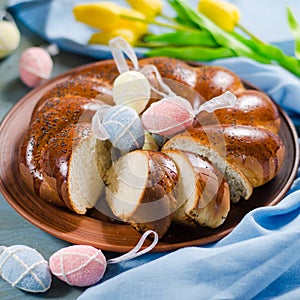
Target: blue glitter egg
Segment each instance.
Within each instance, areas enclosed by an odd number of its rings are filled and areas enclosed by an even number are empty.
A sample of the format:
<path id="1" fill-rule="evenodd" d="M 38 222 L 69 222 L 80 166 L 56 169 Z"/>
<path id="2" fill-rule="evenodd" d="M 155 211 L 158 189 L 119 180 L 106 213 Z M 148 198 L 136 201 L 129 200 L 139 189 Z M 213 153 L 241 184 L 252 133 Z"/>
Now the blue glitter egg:
<path id="1" fill-rule="evenodd" d="M 138 149 L 142 149 L 145 139 L 144 133 L 144 129 L 141 121 L 138 115 L 135 110 L 129 107 L 120 105 L 117 105 L 110 108 L 106 113 L 103 118 L 102 122 L 102 126 L 108 135 L 110 141 L 114 147 L 124 152 L 127 152 Z"/>
<path id="2" fill-rule="evenodd" d="M 23 245 L 17 245 L 9 247 L 0 247 L 0 274 L 5 281 L 9 282 L 13 286 L 25 291 L 34 293 L 45 292 L 50 288 L 52 280 L 51 273 L 47 261 L 43 258 L 41 254 L 34 249 Z"/>

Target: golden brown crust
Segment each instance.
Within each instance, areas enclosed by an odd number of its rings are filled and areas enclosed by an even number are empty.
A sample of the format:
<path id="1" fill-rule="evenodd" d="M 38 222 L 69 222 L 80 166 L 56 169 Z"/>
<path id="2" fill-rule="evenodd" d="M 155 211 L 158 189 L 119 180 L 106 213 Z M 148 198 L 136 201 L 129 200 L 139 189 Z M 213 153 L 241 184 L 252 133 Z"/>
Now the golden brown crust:
<path id="1" fill-rule="evenodd" d="M 195 88 L 206 100 L 209 100 L 224 93 L 225 91 L 229 91 L 235 94 L 245 89 L 243 84 L 238 76 L 229 70 L 225 68 L 217 66 L 205 66 L 198 69 L 199 73 L 197 79 L 197 84 Z"/>
<path id="2" fill-rule="evenodd" d="M 161 152 L 142 150 L 148 157 L 149 170 L 148 185 L 144 190 L 143 198 L 142 198 L 141 203 L 151 203 L 152 212 L 150 209 L 145 210 L 145 206 L 141 205 L 131 217 L 129 223 L 137 229 L 138 231 L 143 232 L 148 229 L 155 230 L 161 238 L 166 233 L 172 221 L 171 214 L 176 204 L 176 195 L 174 195 L 176 186 L 178 181 L 178 175 L 176 167 L 172 160 L 167 156 Z M 139 220 L 152 219 L 152 221 L 144 222 Z M 163 217 L 157 218 L 158 215 Z"/>
<path id="3" fill-rule="evenodd" d="M 44 179 L 42 185 L 47 185 L 49 191 L 56 191 L 56 198 L 60 199 L 60 201 L 72 211 L 76 211 L 76 208 L 70 200 L 70 194 L 68 182 L 69 175 L 70 161 L 74 149 L 81 141 L 91 135 L 91 128 L 90 123 L 78 123 L 76 124 L 70 124 L 66 126 L 60 131 L 54 134 L 45 146 L 41 152 L 40 165 Z M 43 199 L 50 201 L 53 199 L 53 193 L 44 193 Z"/>
<path id="4" fill-rule="evenodd" d="M 168 84 L 172 81 L 176 81 L 177 85 L 180 83 L 197 91 L 205 100 L 209 100 L 214 97 L 221 95 L 226 91 L 230 91 L 234 93 L 244 90 L 245 88 L 239 77 L 233 72 L 226 68 L 218 66 L 208 66 L 190 65 L 183 61 L 177 59 L 165 57 L 156 57 L 152 58 L 148 58 L 140 59 L 139 62 L 140 67 L 151 64 L 155 65 L 160 73 L 162 78 L 167 80 Z M 104 63 L 101 62 L 90 65 L 73 73 L 70 77 L 70 79 L 79 77 L 81 81 L 83 78 L 96 80 L 95 79 L 102 81 L 105 86 L 112 86 L 115 79 L 119 74 L 115 64 L 113 60 L 109 60 Z M 128 62 L 130 66 L 132 64 Z"/>
<path id="5" fill-rule="evenodd" d="M 161 152 L 156 151 L 152 151 L 146 150 L 150 158 L 149 161 L 150 169 L 152 174 L 155 174 L 154 178 L 152 178 L 152 182 L 161 185 L 166 192 L 166 193 L 171 199 L 171 200 L 175 201 L 174 196 L 176 199 L 176 194 L 174 195 L 174 188 L 178 180 L 177 168 L 172 160 L 168 156 Z M 176 206 L 174 202 L 173 207 Z"/>
<path id="6" fill-rule="evenodd" d="M 237 167 L 249 180 L 254 187 L 262 185 L 276 176 L 282 166 L 285 148 L 279 136 L 269 131 L 251 126 L 237 125 L 235 126 L 223 125 L 221 126 L 211 126 L 192 128 L 182 135 L 187 135 L 201 144 L 216 151 L 222 156 L 231 164 Z"/>
<path id="7" fill-rule="evenodd" d="M 176 84 L 181 83 L 191 88 L 196 88 L 198 72 L 198 68 L 191 67 L 184 62 L 176 59 L 171 58 L 159 57 L 154 58 L 148 58 L 140 60 L 140 66 L 142 67 L 149 64 L 152 64 L 156 66 L 162 78 L 167 80 L 168 84 L 170 81 L 176 81 Z"/>
<path id="8" fill-rule="evenodd" d="M 278 133 L 280 126 L 280 117 L 276 106 L 266 94 L 260 91 L 252 90 L 244 90 L 236 93 L 237 98 L 236 105 L 232 108 L 226 108 L 217 110 L 212 114 L 205 111 L 200 112 L 196 118 L 194 125 L 196 127 L 200 125 L 203 126 L 217 124 L 225 124 L 233 126 L 238 124 L 243 125 L 249 125 L 267 129 L 275 133 Z"/>
<path id="9" fill-rule="evenodd" d="M 105 81 L 96 78 L 86 78 L 78 77 L 58 84 L 50 90 L 44 94 L 41 98 L 37 103 L 32 114 L 32 121 L 33 121 L 48 110 L 48 109 L 55 108 L 57 104 L 61 101 L 63 101 L 75 96 L 78 97 L 83 97 L 87 99 L 92 99 L 102 97 L 105 99 L 108 104 L 112 104 L 112 97 L 110 91 L 112 86 Z"/>
<path id="10" fill-rule="evenodd" d="M 33 120 L 26 132 L 21 143 L 19 151 L 19 160 L 21 175 L 24 178 L 25 182 L 33 182 L 29 185 L 39 197 L 40 195 L 45 193 L 44 187 L 43 185 L 41 191 L 41 185 L 44 179 L 43 175 L 43 171 L 40 166 L 41 153 L 52 136 L 70 124 L 74 124 L 80 122 L 90 121 L 95 112 L 96 107 L 102 104 L 100 101 L 88 99 L 78 96 L 74 96 L 65 98 L 52 100 L 53 107 L 47 109 L 46 107 L 37 114 L 37 118 Z M 54 197 L 53 202 L 57 204 L 62 204 Z M 32 179 L 28 178 L 29 174 Z"/>
<path id="11" fill-rule="evenodd" d="M 192 66 L 180 60 L 163 57 L 141 59 L 139 62 L 141 67 L 148 64 L 156 65 L 161 75 L 175 92 L 187 98 L 193 104 L 203 102 L 220 95 L 229 90 L 238 97 L 236 106 L 229 109 L 222 109 L 215 112 L 217 123 L 227 124 L 218 129 L 208 125 L 206 134 L 202 133 L 201 126 L 212 124 L 212 115 L 201 113 L 198 120 L 199 129 L 193 129 L 186 134 L 197 140 L 206 144 L 218 145 L 218 141 L 226 139 L 226 159 L 248 176 L 254 186 L 262 185 L 276 175 L 282 164 L 284 153 L 284 147 L 279 137 L 275 134 L 256 128 L 262 127 L 277 133 L 280 125 L 280 120 L 277 108 L 267 95 L 258 91 L 250 91 L 246 90 L 240 78 L 228 69 L 216 66 Z M 89 125 L 96 108 L 86 108 L 88 104 L 102 104 L 96 98 L 113 105 L 111 94 L 113 83 L 119 73 L 113 60 L 108 61 L 96 63 L 77 69 L 71 73 L 66 81 L 60 83 L 44 94 L 38 102 L 32 114 L 31 124 L 25 134 L 19 150 L 19 165 L 21 174 L 27 186 L 38 195 L 57 205 L 67 205 L 70 209 L 74 209 L 68 199 L 68 189 L 65 177 L 60 175 L 57 164 L 60 159 L 68 161 L 72 151 L 72 143 L 76 141 L 75 136 L 82 138 L 82 133 L 75 131 Z M 168 196 L 169 204 L 175 205 L 174 190 L 174 182 L 177 182 L 176 171 L 163 154 L 158 152 L 148 152 L 152 173 L 149 180 L 156 183 L 145 190 L 144 201 Z M 169 215 L 164 219 L 150 225 L 162 235 L 169 225 L 170 219 Z M 208 208 L 215 213 L 216 219 L 219 212 L 221 196 Z M 209 176 L 201 171 L 199 186 L 200 190 Z M 152 98 L 150 103 L 157 100 Z M 55 143 L 61 145 L 53 147 Z M 244 127 L 236 124 L 246 125 Z M 166 210 L 171 208 L 166 206 Z"/>

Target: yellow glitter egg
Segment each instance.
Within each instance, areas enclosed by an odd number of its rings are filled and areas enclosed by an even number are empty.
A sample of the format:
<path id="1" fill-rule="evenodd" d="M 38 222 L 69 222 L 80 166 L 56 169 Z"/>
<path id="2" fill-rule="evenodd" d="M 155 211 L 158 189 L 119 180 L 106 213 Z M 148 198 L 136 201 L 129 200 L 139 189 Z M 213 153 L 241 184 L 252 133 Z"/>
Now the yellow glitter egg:
<path id="1" fill-rule="evenodd" d="M 20 42 L 20 33 L 17 27 L 14 22 L 12 22 L 4 20 L 0 21 L 0 58 L 6 57 L 7 56 L 13 52 L 18 46 Z"/>
<path id="2" fill-rule="evenodd" d="M 113 87 L 113 98 L 114 102 L 118 105 L 124 105 L 133 108 L 138 114 L 142 112 L 145 108 L 150 98 L 151 92 L 151 87 L 149 82 L 145 76 L 141 73 L 137 71 L 128 71 L 119 75 L 114 82 Z"/>

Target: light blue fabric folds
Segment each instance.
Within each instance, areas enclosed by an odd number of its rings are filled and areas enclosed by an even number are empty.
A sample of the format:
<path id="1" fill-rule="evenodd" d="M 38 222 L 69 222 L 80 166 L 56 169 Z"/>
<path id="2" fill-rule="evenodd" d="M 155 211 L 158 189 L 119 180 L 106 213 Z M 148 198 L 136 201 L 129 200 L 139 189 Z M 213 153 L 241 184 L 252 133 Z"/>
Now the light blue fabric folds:
<path id="1" fill-rule="evenodd" d="M 300 190 L 286 197 L 277 207 L 259 208 L 249 213 L 232 233 L 210 248 L 198 247 L 191 247 L 178 250 L 153 261 L 150 254 L 148 263 L 130 270 L 87 290 L 79 299 L 187 299 L 299 299 L 300 295 L 300 200 Z"/>

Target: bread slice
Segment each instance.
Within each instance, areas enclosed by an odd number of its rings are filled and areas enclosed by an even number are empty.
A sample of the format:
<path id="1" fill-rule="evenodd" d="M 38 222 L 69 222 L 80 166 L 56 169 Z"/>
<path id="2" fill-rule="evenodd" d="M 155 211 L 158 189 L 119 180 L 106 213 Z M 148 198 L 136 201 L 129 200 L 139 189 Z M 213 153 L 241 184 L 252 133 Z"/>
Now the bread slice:
<path id="1" fill-rule="evenodd" d="M 176 166 L 170 158 L 161 152 L 142 150 L 136 150 L 126 154 L 114 163 L 107 173 L 106 199 L 112 211 L 118 218 L 134 227 L 138 232 L 143 232 L 149 229 L 155 230 L 160 237 L 164 235 L 168 229 L 171 223 L 171 214 L 176 205 L 176 201 L 174 197 L 174 193 L 178 178 Z"/>
<path id="2" fill-rule="evenodd" d="M 215 165 L 224 176 L 229 185 L 230 191 L 230 198 L 232 202 L 238 202 L 241 198 L 245 199 L 249 199 L 253 191 L 253 186 L 244 174 L 233 164 L 227 161 L 226 156 L 227 155 L 224 137 L 217 135 L 213 135 L 218 131 L 210 132 L 210 136 L 211 140 L 203 138 L 202 135 L 206 138 L 205 131 L 198 127 L 196 131 L 182 133 L 175 136 L 168 141 L 162 148 L 163 151 L 170 149 L 176 149 L 184 151 L 189 151 L 200 155 L 206 158 Z M 212 146 L 213 144 L 218 146 L 217 148 Z"/>
<path id="3" fill-rule="evenodd" d="M 104 190 L 104 183 L 99 169 L 103 174 L 105 169 L 109 167 L 110 155 L 109 147 L 105 144 L 106 142 L 97 141 L 91 130 L 91 123 L 80 123 L 67 126 L 53 136 L 48 143 L 41 155 L 41 168 L 44 179 L 41 185 L 40 192 L 40 196 L 44 199 L 50 201 L 59 201 L 70 209 L 78 214 L 85 214 L 88 209 L 94 207 L 97 201 Z M 101 161 L 99 158 L 99 152 L 102 156 Z"/>
<path id="4" fill-rule="evenodd" d="M 281 168 L 283 161 L 285 151 L 284 146 L 279 136 L 270 131 L 264 129 L 251 126 L 237 125 L 235 126 L 225 125 L 219 126 L 209 126 L 189 129 L 189 131 L 178 135 L 169 140 L 162 149 L 172 149 L 189 150 L 205 157 L 219 168 L 226 178 L 230 186 L 231 198 L 235 203 L 241 198 L 248 199 L 252 192 L 253 187 L 261 186 L 275 177 Z"/>
<path id="5" fill-rule="evenodd" d="M 178 207 L 172 216 L 172 220 L 177 223 L 191 226 L 195 226 L 195 223 L 202 226 L 207 226 L 213 228 L 220 226 L 225 220 L 230 208 L 230 197 L 228 184 L 219 170 L 206 160 L 195 153 L 177 150 L 165 150 L 164 153 L 168 155 L 175 163 L 178 171 L 178 196 L 177 194 Z"/>
<path id="6" fill-rule="evenodd" d="M 41 196 L 41 185 L 44 179 L 42 175 L 43 171 L 40 166 L 41 154 L 44 149 L 47 145 L 48 141 L 68 125 L 83 122 L 90 122 L 97 109 L 102 105 L 101 101 L 86 98 L 78 96 L 71 96 L 66 98 L 58 98 L 47 101 L 43 109 L 38 112 L 37 116 L 26 131 L 21 142 L 19 150 L 19 167 L 22 178 L 31 191 L 38 196 Z M 52 199 L 51 202 L 55 204 L 62 204 L 56 199 Z"/>

